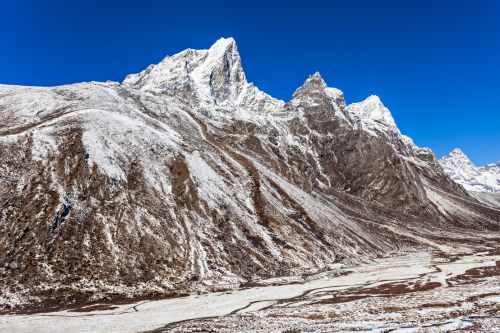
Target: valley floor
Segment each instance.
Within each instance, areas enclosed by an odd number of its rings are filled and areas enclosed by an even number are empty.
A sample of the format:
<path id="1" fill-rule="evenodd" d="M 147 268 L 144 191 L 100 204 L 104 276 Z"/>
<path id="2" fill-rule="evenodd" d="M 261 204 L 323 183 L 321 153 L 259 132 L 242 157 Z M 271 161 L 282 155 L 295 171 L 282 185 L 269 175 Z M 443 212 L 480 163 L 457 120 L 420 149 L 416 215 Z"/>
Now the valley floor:
<path id="1" fill-rule="evenodd" d="M 405 254 L 377 260 L 367 264 L 342 270 L 342 275 L 337 272 L 327 272 L 298 283 L 292 279 L 271 281 L 273 285 L 162 300 L 146 301 L 129 304 L 102 304 L 64 311 L 26 315 L 0 315 L 0 332 L 7 332 L 130 332 L 150 331 L 197 332 L 313 332 L 361 331 L 378 332 L 442 332 L 456 330 L 469 330 L 500 331 L 500 255 L 485 253 L 451 257 L 439 256 L 424 252 Z"/>

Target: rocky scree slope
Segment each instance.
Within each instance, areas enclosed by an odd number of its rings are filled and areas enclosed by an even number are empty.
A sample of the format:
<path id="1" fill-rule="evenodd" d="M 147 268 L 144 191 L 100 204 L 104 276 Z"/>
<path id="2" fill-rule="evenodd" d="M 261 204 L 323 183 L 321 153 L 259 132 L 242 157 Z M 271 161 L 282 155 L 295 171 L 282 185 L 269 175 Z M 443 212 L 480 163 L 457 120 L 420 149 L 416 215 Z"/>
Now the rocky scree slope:
<path id="1" fill-rule="evenodd" d="M 318 73 L 310 76 L 287 103 L 272 98 L 247 82 L 234 39 L 220 39 L 208 50 L 186 50 L 125 79 L 124 83 L 90 82 L 49 88 L 0 85 L 0 306 L 5 309 L 41 309 L 56 305 L 135 297 L 171 296 L 186 292 L 231 288 L 258 279 L 323 270 L 410 248 L 425 248 L 443 252 L 489 250 L 498 244 L 500 209 L 480 203 L 446 174 L 429 149 L 419 148 L 399 131 L 388 109 L 374 95 L 363 102 L 347 105 L 342 92 L 327 85 Z"/>

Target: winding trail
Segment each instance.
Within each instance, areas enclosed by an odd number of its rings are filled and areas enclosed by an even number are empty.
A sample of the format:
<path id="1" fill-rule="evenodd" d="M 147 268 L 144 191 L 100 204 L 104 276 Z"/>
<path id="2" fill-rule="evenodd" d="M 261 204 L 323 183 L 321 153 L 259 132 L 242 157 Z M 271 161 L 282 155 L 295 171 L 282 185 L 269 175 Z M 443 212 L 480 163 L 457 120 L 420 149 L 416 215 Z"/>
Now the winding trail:
<path id="1" fill-rule="evenodd" d="M 79 109 L 61 112 L 52 114 L 36 122 L 31 123 L 27 124 L 17 127 L 7 129 L 0 132 L 0 136 L 8 136 L 20 134 L 45 124 L 59 119 L 68 115 L 82 111 L 92 110 L 93 109 Z M 68 107 L 62 109 L 68 109 Z"/>
<path id="2" fill-rule="evenodd" d="M 65 117 L 80 113 L 93 112 L 103 112 L 116 113 L 131 117 L 131 114 L 122 110 L 112 110 L 101 108 L 94 108 L 90 107 L 75 109 L 71 110 L 71 106 L 67 106 L 69 107 L 64 107 L 58 110 L 67 110 L 60 112 L 56 112 L 38 121 L 22 125 L 17 127 L 9 128 L 4 130 L 0 130 L 0 137 L 11 136 L 21 134 L 23 133 L 50 123 L 56 121 L 60 120 Z M 134 108 L 128 110 L 131 111 L 144 119 L 150 120 L 154 122 L 159 126 L 163 128 L 165 125 L 162 121 L 146 113 Z"/>

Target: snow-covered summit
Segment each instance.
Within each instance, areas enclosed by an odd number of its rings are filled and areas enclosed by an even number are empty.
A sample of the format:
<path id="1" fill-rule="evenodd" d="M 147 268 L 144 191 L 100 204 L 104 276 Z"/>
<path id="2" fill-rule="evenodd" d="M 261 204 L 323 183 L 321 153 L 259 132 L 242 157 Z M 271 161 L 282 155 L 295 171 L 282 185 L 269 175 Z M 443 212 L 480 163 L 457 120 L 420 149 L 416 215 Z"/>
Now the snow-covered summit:
<path id="1" fill-rule="evenodd" d="M 446 156 L 439 160 L 439 161 L 446 173 L 455 181 L 463 186 L 467 191 L 479 192 L 500 193 L 500 162 L 496 164 L 492 164 L 482 167 L 477 167 L 460 149 L 455 148 Z"/>
<path id="2" fill-rule="evenodd" d="M 216 105 L 222 107 L 232 107 L 244 105 L 251 110 L 256 109 L 266 112 L 278 110 L 283 106 L 284 102 L 275 99 L 264 93 L 252 84 L 247 82 L 236 43 L 233 38 L 220 38 L 209 49 L 203 50 L 188 49 L 172 56 L 168 56 L 156 65 L 151 65 L 145 70 L 137 74 L 128 75 L 123 82 L 123 84 L 142 90 L 159 94 L 166 93 L 177 94 L 181 93 L 189 97 L 195 98 L 202 105 Z"/>
<path id="3" fill-rule="evenodd" d="M 319 71 L 316 71 L 316 72 L 308 77 L 302 86 L 303 87 L 311 85 L 314 85 L 320 88 L 326 88 L 327 86 L 326 82 L 324 80 L 321 75 Z"/>
<path id="4" fill-rule="evenodd" d="M 392 131 L 399 133 L 399 130 L 389 109 L 385 107 L 379 97 L 375 95 L 371 95 L 362 102 L 354 103 L 350 104 L 347 108 L 351 116 L 359 127 L 368 131 L 374 131 L 378 130 L 383 132 Z"/>
<path id="5" fill-rule="evenodd" d="M 188 49 L 172 56 L 168 56 L 156 65 L 151 65 L 141 73 L 128 75 L 122 84 L 138 89 L 158 94 L 169 94 L 195 100 L 194 104 L 204 106 L 215 106 L 228 109 L 236 108 L 267 113 L 281 111 L 285 103 L 270 96 L 260 90 L 251 83 L 247 82 L 246 76 L 243 70 L 241 58 L 234 38 L 220 38 L 209 49 L 201 50 Z M 336 88 L 328 87 L 321 74 L 317 72 L 307 78 L 303 85 L 296 90 L 289 103 L 295 105 L 299 103 L 313 104 L 319 102 L 317 96 L 326 97 L 332 101 L 336 110 L 335 114 L 358 127 L 375 135 L 379 131 L 386 132 L 391 131 L 399 133 L 395 122 L 389 110 L 385 107 L 377 96 L 371 96 L 361 102 L 346 106 L 343 92 Z"/>
<path id="6" fill-rule="evenodd" d="M 448 157 L 450 157 L 454 159 L 460 160 L 465 163 L 469 163 L 472 164 L 472 163 L 462 150 L 458 148 L 454 148 L 448 155 Z"/>
<path id="7" fill-rule="evenodd" d="M 315 72 L 314 74 L 310 75 L 300 87 L 296 89 L 292 96 L 291 102 L 302 99 L 305 96 L 312 96 L 320 94 L 324 94 L 340 103 L 340 104 L 345 103 L 344 98 L 344 93 L 340 90 L 336 88 L 329 87 L 319 72 Z"/>
<path id="8" fill-rule="evenodd" d="M 344 119 L 350 125 L 352 121 L 350 120 L 346 110 L 346 106 L 344 94 L 341 90 L 334 88 L 328 86 L 319 72 L 315 72 L 314 74 L 309 76 L 305 81 L 293 94 L 291 100 L 287 103 L 290 108 L 301 111 L 308 109 L 308 114 L 312 112 L 321 117 Z"/>

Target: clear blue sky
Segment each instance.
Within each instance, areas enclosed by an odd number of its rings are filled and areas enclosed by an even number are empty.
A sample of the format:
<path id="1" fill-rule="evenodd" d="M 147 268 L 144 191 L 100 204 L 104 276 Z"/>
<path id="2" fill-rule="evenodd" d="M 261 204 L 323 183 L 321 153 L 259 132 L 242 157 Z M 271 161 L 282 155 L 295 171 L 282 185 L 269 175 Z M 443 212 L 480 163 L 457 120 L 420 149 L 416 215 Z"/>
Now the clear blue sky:
<path id="1" fill-rule="evenodd" d="M 402 132 L 412 137 L 418 145 L 431 147 L 439 157 L 456 147 L 460 147 L 478 165 L 500 160 L 500 1 L 492 0 L 462 1 L 411 1 L 302 1 L 298 4 L 278 1 L 174 1 L 123 1 L 0 0 L 0 83 L 45 86 L 84 81 L 122 80 L 126 74 L 140 71 L 149 64 L 159 62 L 164 56 L 188 48 L 208 48 L 218 37 L 234 37 L 238 45 L 247 77 L 263 90 L 278 98 L 287 100 L 309 74 L 319 70 L 329 85 L 343 89 L 348 103 L 361 100 L 371 94 L 379 95 L 392 112 Z"/>

